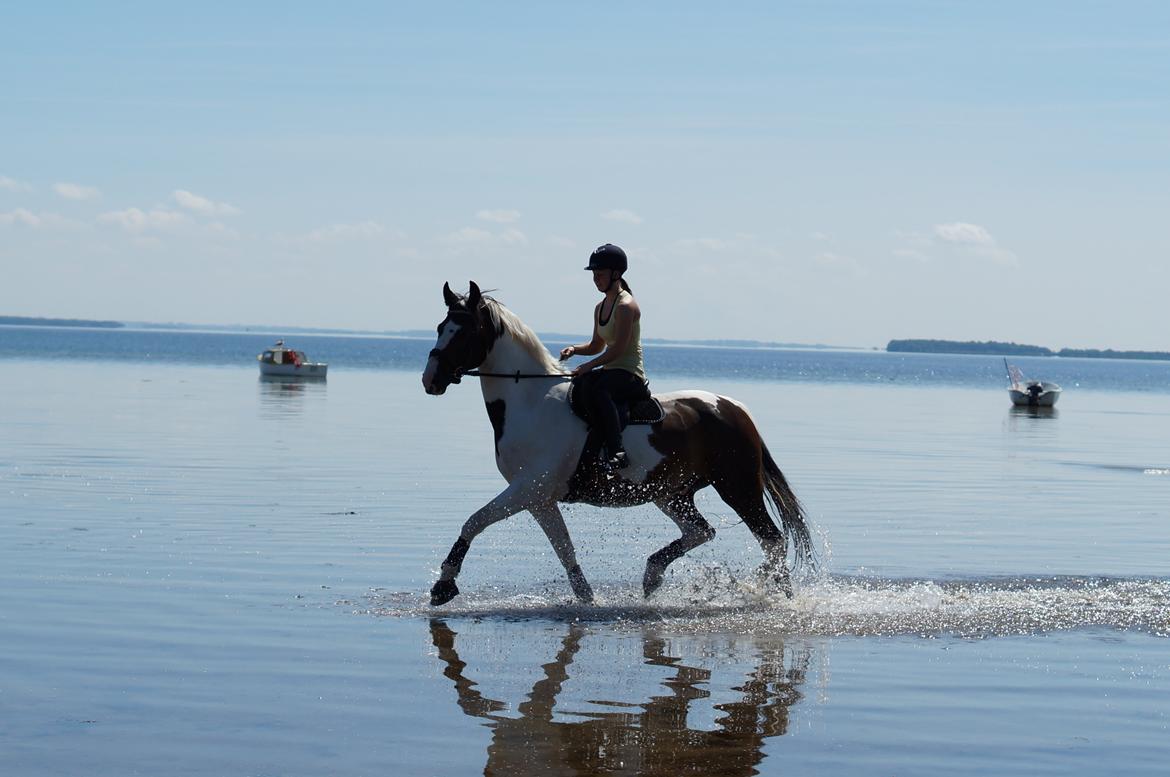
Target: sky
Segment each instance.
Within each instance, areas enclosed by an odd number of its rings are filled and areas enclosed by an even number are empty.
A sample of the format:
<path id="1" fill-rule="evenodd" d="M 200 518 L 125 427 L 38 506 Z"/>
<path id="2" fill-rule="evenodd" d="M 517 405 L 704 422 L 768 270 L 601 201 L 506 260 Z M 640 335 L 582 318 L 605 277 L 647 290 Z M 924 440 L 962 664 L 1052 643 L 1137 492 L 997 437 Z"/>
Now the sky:
<path id="1" fill-rule="evenodd" d="M 813 2 L 433 3 L 16 3 L 6 6 L 0 42 L 0 315 L 384 330 L 430 329 L 443 318 L 442 284 L 464 292 L 473 279 L 538 331 L 588 334 L 597 292 L 583 268 L 593 247 L 609 241 L 626 248 L 645 338 L 740 339 L 882 348 L 890 338 L 1000 340 L 1060 347 L 1170 350 L 1166 297 L 1170 280 L 1170 2 L 820 1 Z"/>

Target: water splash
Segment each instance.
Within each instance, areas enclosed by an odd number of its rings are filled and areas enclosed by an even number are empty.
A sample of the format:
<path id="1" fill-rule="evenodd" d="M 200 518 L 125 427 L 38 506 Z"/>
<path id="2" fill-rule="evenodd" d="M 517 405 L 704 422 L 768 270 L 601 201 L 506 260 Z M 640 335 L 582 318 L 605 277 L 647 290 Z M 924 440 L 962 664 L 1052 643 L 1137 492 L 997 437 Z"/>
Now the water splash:
<path id="1" fill-rule="evenodd" d="M 946 581 L 829 576 L 803 582 L 791 600 L 758 579 L 741 579 L 725 568 L 711 565 L 645 601 L 636 589 L 619 585 L 595 587 L 596 602 L 582 606 L 567 596 L 561 581 L 528 589 L 501 587 L 463 594 L 449 606 L 432 609 L 421 592 L 370 592 L 355 612 L 375 616 L 408 617 L 434 616 L 566 621 L 640 627 L 652 622 L 679 633 L 718 633 L 826 636 L 918 635 L 926 638 L 947 635 L 970 637 L 1025 635 L 1084 628 L 1109 628 L 1170 637 L 1170 580 L 1062 576 L 993 578 Z"/>

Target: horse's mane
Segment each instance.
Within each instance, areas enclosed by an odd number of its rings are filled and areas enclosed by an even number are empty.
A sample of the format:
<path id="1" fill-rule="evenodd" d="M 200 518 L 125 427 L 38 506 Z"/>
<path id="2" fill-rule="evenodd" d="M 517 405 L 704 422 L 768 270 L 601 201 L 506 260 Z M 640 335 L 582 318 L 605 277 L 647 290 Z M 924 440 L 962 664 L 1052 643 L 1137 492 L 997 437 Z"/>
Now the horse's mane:
<path id="1" fill-rule="evenodd" d="M 564 374 L 565 371 L 561 365 L 550 353 L 532 329 L 525 324 L 522 320 L 500 302 L 492 297 L 485 295 L 482 298 L 493 327 L 497 332 L 506 333 L 541 365 L 546 372 L 554 374 Z"/>

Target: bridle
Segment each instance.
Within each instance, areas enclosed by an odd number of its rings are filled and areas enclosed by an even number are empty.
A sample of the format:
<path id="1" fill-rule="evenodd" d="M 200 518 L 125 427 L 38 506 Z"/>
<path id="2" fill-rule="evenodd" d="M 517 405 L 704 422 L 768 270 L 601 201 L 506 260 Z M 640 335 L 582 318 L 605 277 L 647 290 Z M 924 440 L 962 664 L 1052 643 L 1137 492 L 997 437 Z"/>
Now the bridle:
<path id="1" fill-rule="evenodd" d="M 519 371 L 512 373 L 485 372 L 477 369 L 465 369 L 455 364 L 446 352 L 434 347 L 428 354 L 428 358 L 435 358 L 441 366 L 451 374 L 451 383 L 459 384 L 464 376 L 483 378 L 511 378 L 517 383 L 522 379 L 540 379 L 571 380 L 572 376 L 567 374 L 553 373 L 523 373 Z M 471 311 L 455 310 L 449 310 L 448 318 L 456 315 L 469 317 L 473 323 L 475 332 L 478 333 L 480 326 L 479 320 Z"/>

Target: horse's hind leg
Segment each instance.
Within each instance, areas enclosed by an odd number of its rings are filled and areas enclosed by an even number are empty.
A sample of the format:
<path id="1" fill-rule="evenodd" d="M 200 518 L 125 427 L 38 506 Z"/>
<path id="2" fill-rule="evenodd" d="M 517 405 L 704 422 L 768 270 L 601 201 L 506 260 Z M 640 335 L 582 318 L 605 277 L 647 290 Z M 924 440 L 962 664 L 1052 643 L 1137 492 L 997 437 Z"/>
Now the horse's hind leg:
<path id="1" fill-rule="evenodd" d="M 660 587 L 667 567 L 690 550 L 712 539 L 715 535 L 715 530 L 699 512 L 694 503 L 694 492 L 684 492 L 663 500 L 656 500 L 655 504 L 674 521 L 682 532 L 682 536 L 654 553 L 648 559 L 643 581 L 644 596 L 648 597 Z"/>
<path id="2" fill-rule="evenodd" d="M 739 515 L 759 542 L 764 553 L 765 560 L 759 569 L 759 573 L 772 579 L 789 599 L 793 595 L 789 570 L 786 561 L 787 540 L 783 532 L 779 529 L 766 508 L 762 491 L 750 489 L 732 489 L 723 484 L 717 483 L 715 487 L 723 501 Z"/>
<path id="3" fill-rule="evenodd" d="M 546 535 L 566 571 L 571 586 L 576 597 L 583 603 L 591 603 L 593 599 L 593 591 L 584 576 L 576 559 L 574 547 L 562 515 L 557 505 L 553 503 L 529 507 L 529 510 Z"/>

